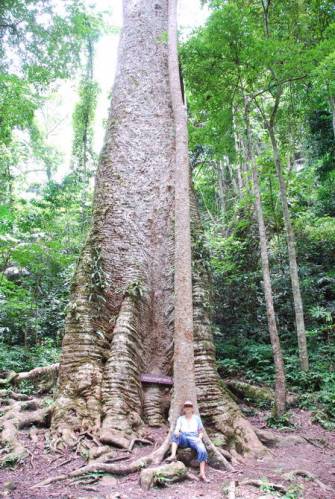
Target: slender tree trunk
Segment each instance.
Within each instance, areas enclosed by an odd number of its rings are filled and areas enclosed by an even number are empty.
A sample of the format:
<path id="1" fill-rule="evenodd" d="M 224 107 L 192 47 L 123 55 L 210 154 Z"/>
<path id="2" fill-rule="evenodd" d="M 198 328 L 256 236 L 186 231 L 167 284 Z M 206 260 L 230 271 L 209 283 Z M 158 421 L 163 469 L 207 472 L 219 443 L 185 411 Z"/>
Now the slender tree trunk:
<path id="1" fill-rule="evenodd" d="M 334 137 L 335 139 L 335 96 L 330 96 L 329 100 L 331 109 L 332 117 L 332 124 Z"/>
<path id="2" fill-rule="evenodd" d="M 297 261 L 295 238 L 288 207 L 286 186 L 282 171 L 281 161 L 274 129 L 274 125 L 283 90 L 280 84 L 277 89 L 274 106 L 269 121 L 265 118 L 264 113 L 260 110 L 264 119 L 265 125 L 268 131 L 272 145 L 274 161 L 279 182 L 281 200 L 287 239 L 290 273 L 295 315 L 296 329 L 297 333 L 300 364 L 301 370 L 308 371 L 309 365 L 304 319 L 303 304 L 301 295 Z M 262 0 L 264 20 L 264 30 L 267 38 L 270 38 L 269 23 L 269 12 L 270 2 L 267 0 Z M 275 70 L 271 67 L 271 72 L 274 78 L 277 80 Z"/>
<path id="3" fill-rule="evenodd" d="M 263 278 L 263 283 L 266 305 L 268 323 L 270 338 L 272 346 L 275 369 L 275 404 L 276 414 L 279 416 L 285 412 L 286 406 L 286 385 L 284 364 L 283 360 L 274 307 L 268 253 L 266 232 L 263 214 L 259 184 L 257 169 L 253 153 L 251 131 L 247 105 L 245 111 L 246 139 L 247 158 L 252 170 L 253 188 L 255 199 L 255 210 L 257 219 L 259 234 L 261 258 Z"/>
<path id="4" fill-rule="evenodd" d="M 237 165 L 237 169 L 238 187 L 238 191 L 240 199 L 242 197 L 243 187 L 242 170 L 242 166 L 241 161 L 238 157 L 238 160 L 236 164 Z"/>
<path id="5" fill-rule="evenodd" d="M 92 227 L 78 264 L 73 284 L 60 365 L 58 391 L 52 423 L 53 440 L 71 443 L 76 433 L 88 429 L 96 433 L 102 442 L 127 447 L 132 438 L 141 435 L 147 424 L 156 426 L 164 423 L 163 392 L 158 385 L 141 385 L 141 374 L 173 375 L 174 385 L 170 418 L 172 425 L 179 412 L 186 397 L 199 404 L 200 412 L 212 429 L 224 435 L 227 447 L 234 453 L 260 453 L 263 448 L 251 426 L 222 387 L 215 365 L 215 354 L 210 322 L 205 306 L 206 280 L 201 260 L 194 250 L 198 245 L 199 219 L 189 182 L 186 117 L 181 98 L 176 47 L 175 0 L 170 3 L 170 24 L 167 0 L 124 0 L 124 23 L 119 50 L 119 59 L 105 141 L 96 178 Z M 193 225 L 193 289 L 191 283 L 190 194 Z M 169 51 L 163 35 L 169 30 Z M 207 446 L 215 453 L 209 441 Z"/>
<path id="6" fill-rule="evenodd" d="M 235 173 L 233 169 L 233 165 L 230 161 L 228 157 L 227 158 L 227 167 L 231 181 L 231 182 L 233 189 L 234 194 L 237 196 L 239 195 L 239 186 L 235 176 Z"/>
<path id="7" fill-rule="evenodd" d="M 243 157 L 244 159 L 243 150 L 243 146 L 241 142 L 241 140 L 238 134 L 235 120 L 233 117 L 233 128 L 235 148 L 237 153 L 237 158 L 236 162 L 237 166 L 237 178 L 238 192 L 240 199 L 242 196 L 243 188 L 244 188 L 243 169 Z"/>
<path id="8" fill-rule="evenodd" d="M 218 179 L 218 195 L 219 207 L 220 211 L 224 214 L 225 217 L 227 207 L 226 202 L 227 188 L 225 176 L 225 166 L 224 161 L 220 160 L 218 163 L 217 171 Z"/>
<path id="9" fill-rule="evenodd" d="M 273 126 L 269 124 L 268 129 L 273 151 L 273 156 L 279 183 L 281 200 L 287 239 L 289 263 L 292 290 L 294 306 L 296 327 L 298 342 L 300 365 L 301 369 L 308 372 L 309 364 L 304 317 L 303 305 L 300 287 L 300 283 L 298 269 L 295 238 L 293 227 L 291 221 L 288 205 L 286 185 L 283 175 L 281 161 L 276 138 Z"/>
<path id="10" fill-rule="evenodd" d="M 171 97 L 175 128 L 175 281 L 174 355 L 173 373 L 174 377 L 174 389 L 170 416 L 173 423 L 181 411 L 183 403 L 186 399 L 190 399 L 197 408 L 197 399 L 195 386 L 194 363 L 193 330 L 192 277 L 191 237 L 190 222 L 190 174 L 188 152 L 187 117 L 182 95 L 177 48 L 177 0 L 169 0 L 169 28 L 168 32 L 169 46 L 169 77 Z"/>

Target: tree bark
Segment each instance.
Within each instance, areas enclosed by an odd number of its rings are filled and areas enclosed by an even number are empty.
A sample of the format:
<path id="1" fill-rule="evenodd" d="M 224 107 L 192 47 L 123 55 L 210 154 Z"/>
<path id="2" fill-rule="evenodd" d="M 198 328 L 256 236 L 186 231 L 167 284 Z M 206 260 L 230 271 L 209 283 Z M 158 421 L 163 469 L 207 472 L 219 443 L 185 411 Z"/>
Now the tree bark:
<path id="1" fill-rule="evenodd" d="M 286 387 L 285 372 L 280 342 L 277 326 L 273 300 L 268 253 L 266 232 L 261 199 L 258 175 L 252 148 L 252 141 L 248 107 L 246 103 L 245 112 L 246 142 L 247 158 L 252 171 L 255 210 L 258 224 L 260 246 L 264 293 L 265 297 L 268 323 L 270 338 L 272 346 L 275 369 L 275 404 L 276 414 L 279 416 L 285 412 L 286 406 Z"/>
<path id="2" fill-rule="evenodd" d="M 332 117 L 332 124 L 334 137 L 335 139 L 335 96 L 331 95 L 329 99 L 331 109 Z"/>
<path id="3" fill-rule="evenodd" d="M 279 182 L 280 194 L 287 240 L 289 262 L 290 274 L 295 314 L 295 318 L 299 352 L 300 366 L 303 371 L 308 371 L 309 367 L 309 363 L 304 318 L 303 303 L 301 294 L 298 267 L 297 261 L 295 237 L 288 206 L 286 183 L 283 176 L 282 167 L 277 141 L 273 126 L 270 122 L 268 125 L 268 131 L 272 145 L 274 161 Z"/>
<path id="4" fill-rule="evenodd" d="M 226 198 L 227 194 L 227 188 L 225 174 L 225 164 L 223 160 L 219 160 L 217 164 L 217 174 L 218 180 L 217 184 L 218 192 L 218 202 L 220 211 L 224 216 L 225 217 L 226 216 L 227 208 Z"/>
<path id="5" fill-rule="evenodd" d="M 59 434 L 67 427 L 74 430 L 84 427 L 100 430 L 101 440 L 125 437 L 130 440 L 143 429 L 146 416 L 153 425 L 161 420 L 160 397 L 141 386 L 140 373 L 171 374 L 173 320 L 174 198 L 174 131 L 168 77 L 168 52 L 164 37 L 168 27 L 167 3 L 162 1 L 124 1 L 124 26 L 120 40 L 118 64 L 105 140 L 96 177 L 92 227 L 77 267 L 66 325 L 59 379 L 59 392 L 52 426 Z"/>
<path id="6" fill-rule="evenodd" d="M 233 189 L 233 193 L 237 196 L 239 196 L 239 188 L 238 179 L 236 179 L 235 173 L 233 169 L 233 165 L 230 161 L 229 157 L 226 157 L 226 162 L 227 170 L 228 170 L 231 181 L 231 184 Z"/>
<path id="7" fill-rule="evenodd" d="M 197 411 L 197 400 L 195 384 L 194 364 L 193 329 L 192 277 L 191 235 L 190 224 L 190 174 L 188 154 L 188 142 L 186 109 L 183 102 L 179 70 L 177 46 L 177 0 L 169 0 L 169 27 L 168 31 L 169 47 L 169 78 L 172 106 L 175 128 L 175 272 L 174 279 L 175 289 L 174 347 L 174 361 L 173 365 L 174 387 L 170 416 L 172 425 L 180 414 L 184 400 L 191 399 Z"/>
<path id="8" fill-rule="evenodd" d="M 52 423 L 53 438 L 66 443 L 76 433 L 88 429 L 110 444 L 127 446 L 134 437 L 140 436 L 146 425 L 161 425 L 164 421 L 162 387 L 141 384 L 141 374 L 173 376 L 174 386 L 170 420 L 172 425 L 185 398 L 191 398 L 198 407 L 207 424 L 225 435 L 227 448 L 240 453 L 260 453 L 264 449 L 251 426 L 222 387 L 215 366 L 215 354 L 210 323 L 205 306 L 206 280 L 201 261 L 196 252 L 200 227 L 193 197 L 189 208 L 190 186 L 188 168 L 186 114 L 181 99 L 176 47 L 175 0 L 170 2 L 170 25 L 167 0 L 126 0 L 124 4 L 124 21 L 119 50 L 119 59 L 105 141 L 96 178 L 92 227 L 81 255 L 75 275 L 69 307 L 59 373 L 58 391 Z M 194 329 L 192 334 L 191 240 L 189 228 L 190 210 L 193 222 L 193 315 Z M 169 50 L 165 41 L 165 35 L 169 28 Z M 208 440 L 208 446 L 215 455 L 215 450 Z M 161 459 L 165 452 L 157 453 Z"/>

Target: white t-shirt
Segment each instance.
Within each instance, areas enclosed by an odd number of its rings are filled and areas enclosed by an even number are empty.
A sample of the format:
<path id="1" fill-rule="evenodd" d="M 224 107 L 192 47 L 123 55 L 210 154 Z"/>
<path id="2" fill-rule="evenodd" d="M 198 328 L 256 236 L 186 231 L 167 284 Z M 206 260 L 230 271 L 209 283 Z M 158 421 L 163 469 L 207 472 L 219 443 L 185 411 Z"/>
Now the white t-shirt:
<path id="1" fill-rule="evenodd" d="M 203 425 L 201 420 L 199 416 L 195 415 L 192 415 L 192 417 L 188 419 L 186 416 L 180 416 L 177 420 L 176 428 L 175 431 L 177 432 L 194 433 L 198 433 L 203 429 Z"/>

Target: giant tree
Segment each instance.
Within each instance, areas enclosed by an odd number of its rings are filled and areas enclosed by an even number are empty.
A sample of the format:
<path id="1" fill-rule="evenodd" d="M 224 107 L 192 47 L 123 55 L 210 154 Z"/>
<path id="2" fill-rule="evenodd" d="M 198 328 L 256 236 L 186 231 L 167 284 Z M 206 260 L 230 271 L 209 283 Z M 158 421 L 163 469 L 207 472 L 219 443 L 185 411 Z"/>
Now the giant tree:
<path id="1" fill-rule="evenodd" d="M 176 55 L 175 1 L 162 0 L 124 1 L 124 23 L 120 43 L 118 64 L 105 140 L 96 177 L 92 227 L 80 257 L 74 279 L 66 326 L 59 376 L 58 392 L 52 422 L 52 430 L 55 442 L 73 443 L 82 430 L 94 431 L 102 442 L 127 447 L 132 439 L 142 434 L 146 425 L 161 425 L 166 417 L 162 407 L 163 391 L 160 385 L 142 385 L 141 375 L 172 375 L 174 379 L 172 403 L 170 411 L 172 425 L 185 396 L 198 402 L 200 411 L 209 426 L 225 435 L 226 447 L 233 453 L 260 452 L 263 448 L 252 428 L 222 386 L 215 368 L 215 356 L 210 320 L 206 307 L 207 277 L 197 252 L 197 236 L 200 231 L 195 202 L 188 179 L 187 140 L 185 112 L 182 105 Z M 193 219 L 193 291 L 190 278 L 189 211 Z M 169 31 L 169 48 L 166 43 L 166 31 Z M 215 455 L 215 450 L 208 440 L 208 445 Z"/>

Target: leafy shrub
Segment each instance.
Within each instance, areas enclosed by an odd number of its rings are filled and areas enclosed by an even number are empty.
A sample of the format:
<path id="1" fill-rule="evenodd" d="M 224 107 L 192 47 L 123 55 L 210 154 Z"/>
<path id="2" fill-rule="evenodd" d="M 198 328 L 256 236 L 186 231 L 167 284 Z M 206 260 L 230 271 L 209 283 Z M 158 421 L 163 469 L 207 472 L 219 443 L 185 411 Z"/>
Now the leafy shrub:
<path id="1" fill-rule="evenodd" d="M 286 413 L 281 416 L 270 416 L 266 421 L 268 427 L 280 429 L 282 430 L 287 429 L 291 429 L 295 426 L 292 422 L 290 418 L 290 413 Z"/>
<path id="2" fill-rule="evenodd" d="M 60 353 L 59 347 L 56 347 L 54 341 L 47 338 L 37 346 L 32 348 L 27 348 L 19 346 L 10 346 L 0 341 L 0 362 L 1 370 L 6 371 L 27 371 L 35 367 L 44 366 L 53 363 L 58 362 Z"/>

